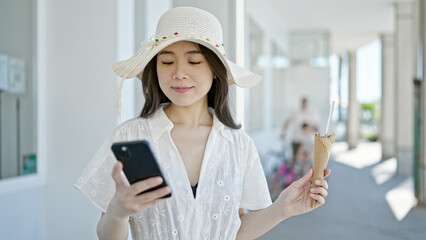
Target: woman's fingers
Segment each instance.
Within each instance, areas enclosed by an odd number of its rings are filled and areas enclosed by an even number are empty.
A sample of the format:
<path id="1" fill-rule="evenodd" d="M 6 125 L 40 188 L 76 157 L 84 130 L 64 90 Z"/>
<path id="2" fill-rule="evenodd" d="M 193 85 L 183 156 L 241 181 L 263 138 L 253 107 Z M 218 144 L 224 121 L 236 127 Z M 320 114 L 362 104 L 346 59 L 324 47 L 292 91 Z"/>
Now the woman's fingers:
<path id="1" fill-rule="evenodd" d="M 293 187 L 298 188 L 303 187 L 308 181 L 309 183 L 312 177 L 313 171 L 314 170 L 310 169 L 307 174 L 306 173 L 303 177 L 296 181 L 292 183 Z"/>
<path id="2" fill-rule="evenodd" d="M 120 161 L 116 161 L 118 162 L 114 165 L 112 173 L 113 180 L 115 181 L 118 188 L 125 187 L 130 185 L 127 180 L 125 176 L 122 171 L 123 167 L 122 163 Z"/>
<path id="3" fill-rule="evenodd" d="M 117 185 L 122 184 L 122 180 L 120 179 L 119 172 L 121 170 L 122 166 L 123 165 L 119 162 L 118 162 L 114 165 L 112 173 L 113 180 L 116 182 Z"/>
<path id="4" fill-rule="evenodd" d="M 166 195 L 170 193 L 170 188 L 166 186 L 156 190 L 148 192 L 142 194 L 137 197 L 139 202 L 147 203 L 165 196 Z"/>
<path id="5" fill-rule="evenodd" d="M 164 201 L 168 199 L 160 198 L 158 199 L 156 199 L 149 202 L 142 203 L 140 206 L 141 209 L 145 209 L 152 206 Z"/>
<path id="6" fill-rule="evenodd" d="M 318 203 L 316 206 L 319 206 L 324 204 L 325 202 L 325 198 L 328 194 L 327 188 L 328 190 L 328 184 L 326 180 L 324 179 L 318 179 L 320 180 L 315 180 L 315 184 L 318 186 L 310 189 L 310 194 L 311 198 L 315 199 Z M 330 175 L 331 171 L 330 169 L 326 169 L 324 172 L 324 178 Z"/>
<path id="7" fill-rule="evenodd" d="M 134 213 L 137 213 L 157 203 L 162 202 L 159 200 L 167 200 L 160 198 L 170 193 L 170 188 L 166 186 L 166 187 L 161 188 L 153 191 L 148 192 L 135 196 L 131 196 L 127 195 L 127 198 L 123 198 L 122 201 L 124 207 Z"/>
<path id="8" fill-rule="evenodd" d="M 133 198 L 132 202 L 130 206 L 134 206 L 133 207 L 129 207 L 131 210 L 132 208 L 135 213 L 142 211 L 147 208 L 151 206 L 159 203 L 168 199 L 162 198 L 160 198 L 170 193 L 170 188 L 166 186 L 162 188 L 139 195 L 134 198 Z"/>
<path id="9" fill-rule="evenodd" d="M 325 188 L 323 189 L 328 189 L 328 184 L 326 180 L 324 179 L 318 179 L 320 180 L 315 180 L 315 184 L 318 186 Z"/>
<path id="10" fill-rule="evenodd" d="M 316 187 L 318 188 L 311 188 L 310 192 L 312 193 L 321 195 L 322 197 L 326 197 L 328 194 L 328 192 L 326 191 L 327 190 L 321 187 Z"/>
<path id="11" fill-rule="evenodd" d="M 112 176 L 116 184 L 116 191 L 114 201 L 116 207 L 117 207 L 127 215 L 131 215 L 139 212 L 166 199 L 160 199 L 171 192 L 169 187 L 165 187 L 152 191 L 141 194 L 140 193 L 157 186 L 161 184 L 163 181 L 162 177 L 154 177 L 143 180 L 130 185 L 126 177 L 122 171 L 123 167 L 122 163 L 118 161 L 113 167 Z"/>
<path id="12" fill-rule="evenodd" d="M 117 188 L 124 189 L 124 188 L 128 188 L 127 194 L 129 193 L 134 196 L 138 195 L 140 193 L 157 186 L 161 184 L 163 181 L 162 177 L 154 177 L 143 180 L 130 185 L 126 177 L 123 173 L 122 169 L 123 167 L 122 163 L 119 161 L 113 166 L 112 176 L 115 182 L 116 182 Z"/>
<path id="13" fill-rule="evenodd" d="M 314 199 L 319 203 L 314 206 L 317 207 L 324 204 L 325 202 L 325 198 L 320 195 L 311 193 L 310 196 L 310 197 Z"/>
<path id="14" fill-rule="evenodd" d="M 330 175 L 331 171 L 330 169 L 325 169 L 324 172 L 324 178 L 325 178 Z"/>
<path id="15" fill-rule="evenodd" d="M 153 177 L 135 183 L 131 185 L 131 190 L 134 195 L 138 195 L 140 193 L 157 186 L 161 184 L 163 181 L 162 177 Z"/>

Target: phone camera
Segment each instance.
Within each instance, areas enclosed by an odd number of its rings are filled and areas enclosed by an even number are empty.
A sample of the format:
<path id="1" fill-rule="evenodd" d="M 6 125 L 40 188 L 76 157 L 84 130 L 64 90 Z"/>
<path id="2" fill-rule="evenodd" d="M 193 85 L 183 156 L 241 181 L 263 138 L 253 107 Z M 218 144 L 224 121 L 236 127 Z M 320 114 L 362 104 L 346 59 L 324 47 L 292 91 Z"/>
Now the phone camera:
<path id="1" fill-rule="evenodd" d="M 123 161 L 131 157 L 131 153 L 129 148 L 126 146 L 120 146 L 122 147 L 117 147 L 114 149 L 114 153 L 115 153 L 117 159 L 119 159 Z"/>

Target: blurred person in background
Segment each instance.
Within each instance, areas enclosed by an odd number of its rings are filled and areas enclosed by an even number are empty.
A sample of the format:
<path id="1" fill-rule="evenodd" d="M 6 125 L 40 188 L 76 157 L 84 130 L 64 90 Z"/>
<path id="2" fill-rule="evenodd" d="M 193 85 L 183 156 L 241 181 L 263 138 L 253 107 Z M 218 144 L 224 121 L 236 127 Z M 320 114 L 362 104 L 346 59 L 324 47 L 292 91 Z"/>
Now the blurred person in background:
<path id="1" fill-rule="evenodd" d="M 294 172 L 295 172 L 297 176 L 295 177 L 299 178 L 307 173 L 312 166 L 313 162 L 312 162 L 314 142 L 314 134 L 313 130 L 307 123 L 303 123 L 302 126 L 302 134 L 300 138 L 301 141 L 299 146 L 294 156 L 295 156 L 295 161 Z"/>
<path id="2" fill-rule="evenodd" d="M 289 117 L 285 120 L 282 128 L 281 137 L 283 139 L 290 137 L 292 149 L 293 156 L 290 163 L 290 168 L 293 168 L 296 162 L 296 156 L 301 145 L 306 139 L 306 134 L 303 125 L 306 124 L 312 131 L 310 134 L 313 140 L 314 133 L 319 131 L 319 119 L 318 114 L 309 108 L 308 104 L 308 100 L 305 96 L 301 101 L 301 106 L 293 111 Z M 289 128 L 291 129 L 289 132 Z"/>

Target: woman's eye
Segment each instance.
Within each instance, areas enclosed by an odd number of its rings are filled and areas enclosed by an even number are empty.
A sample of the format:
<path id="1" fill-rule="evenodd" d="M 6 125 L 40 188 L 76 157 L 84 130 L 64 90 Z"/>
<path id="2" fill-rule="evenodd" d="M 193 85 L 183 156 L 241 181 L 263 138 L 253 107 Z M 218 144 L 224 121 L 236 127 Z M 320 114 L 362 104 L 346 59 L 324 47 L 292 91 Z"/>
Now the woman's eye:
<path id="1" fill-rule="evenodd" d="M 162 61 L 162 63 L 166 65 L 170 65 L 174 63 L 172 61 L 166 62 L 168 61 Z"/>
<path id="2" fill-rule="evenodd" d="M 191 64 L 196 65 L 202 63 L 200 62 L 188 62 Z"/>

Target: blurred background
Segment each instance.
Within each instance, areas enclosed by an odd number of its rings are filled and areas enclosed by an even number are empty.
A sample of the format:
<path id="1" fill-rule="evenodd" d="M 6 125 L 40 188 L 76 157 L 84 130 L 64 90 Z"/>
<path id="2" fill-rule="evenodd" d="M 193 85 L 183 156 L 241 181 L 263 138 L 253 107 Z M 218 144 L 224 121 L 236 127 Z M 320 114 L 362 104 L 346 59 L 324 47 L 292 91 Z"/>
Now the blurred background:
<path id="1" fill-rule="evenodd" d="M 350 239 L 422 239 L 426 234 L 426 164 L 425 147 L 426 87 L 425 83 L 426 0 L 220 0 L 212 1 L 178 0 L 0 0 L 0 239 L 97 239 L 95 228 L 101 212 L 72 185 L 102 142 L 119 123 L 139 115 L 144 102 L 139 81 L 132 79 L 124 86 L 122 118 L 117 118 L 114 102 L 117 79 L 111 70 L 111 63 L 128 57 L 138 50 L 140 42 L 152 36 L 157 22 L 162 13 L 175 6 L 192 6 L 204 9 L 215 15 L 223 25 L 225 50 L 229 59 L 263 76 L 262 83 L 250 89 L 231 88 L 230 98 L 234 116 L 255 141 L 268 180 L 272 199 L 312 166 L 312 141 L 314 133 L 325 134 L 331 101 L 336 102 L 328 134 L 334 132 L 336 137 L 329 163 L 332 173 L 328 180 L 330 187 L 326 204 L 316 211 L 284 221 L 260 239 L 306 239 L 311 238 Z"/>

